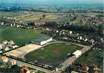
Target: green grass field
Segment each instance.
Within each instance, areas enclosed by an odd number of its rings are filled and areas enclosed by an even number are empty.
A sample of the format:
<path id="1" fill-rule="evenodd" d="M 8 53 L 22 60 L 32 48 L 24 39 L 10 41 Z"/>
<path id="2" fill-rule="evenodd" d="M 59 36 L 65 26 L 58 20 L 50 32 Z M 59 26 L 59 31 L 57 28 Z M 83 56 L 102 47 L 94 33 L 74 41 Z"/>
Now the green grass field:
<path id="1" fill-rule="evenodd" d="M 14 28 L 10 27 L 0 27 L 0 41 L 9 40 L 14 40 L 16 43 L 17 44 L 19 45 L 24 44 L 29 42 L 33 39 L 39 35 L 40 35 L 41 31 L 39 30 L 27 29 L 29 30 L 25 29 L 18 28 L 12 27 Z"/>
<path id="2" fill-rule="evenodd" d="M 86 64 L 90 65 L 94 64 L 98 66 L 102 71 L 103 69 L 103 54 L 104 50 L 102 49 L 96 48 L 98 49 L 93 49 L 87 52 L 79 58 L 76 62 L 77 62 L 81 64 Z"/>
<path id="3" fill-rule="evenodd" d="M 27 54 L 25 57 L 27 60 L 27 61 L 34 62 L 36 60 L 40 63 L 44 64 L 48 64 L 53 66 L 57 66 L 61 63 L 67 58 L 67 54 L 69 53 L 73 53 L 75 51 L 79 49 L 81 49 L 81 47 L 70 43 L 52 43 L 54 44 L 50 44 L 40 49 Z"/>

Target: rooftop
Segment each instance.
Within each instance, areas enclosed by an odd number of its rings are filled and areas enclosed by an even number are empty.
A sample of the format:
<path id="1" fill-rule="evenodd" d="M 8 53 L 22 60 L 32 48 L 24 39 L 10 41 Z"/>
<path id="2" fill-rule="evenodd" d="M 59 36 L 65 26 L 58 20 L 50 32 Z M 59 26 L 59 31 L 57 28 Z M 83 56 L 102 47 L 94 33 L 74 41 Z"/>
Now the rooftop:
<path id="1" fill-rule="evenodd" d="M 47 40 L 51 38 L 50 36 L 45 35 L 41 35 L 35 38 L 31 41 L 32 43 L 37 42 L 39 42 Z"/>

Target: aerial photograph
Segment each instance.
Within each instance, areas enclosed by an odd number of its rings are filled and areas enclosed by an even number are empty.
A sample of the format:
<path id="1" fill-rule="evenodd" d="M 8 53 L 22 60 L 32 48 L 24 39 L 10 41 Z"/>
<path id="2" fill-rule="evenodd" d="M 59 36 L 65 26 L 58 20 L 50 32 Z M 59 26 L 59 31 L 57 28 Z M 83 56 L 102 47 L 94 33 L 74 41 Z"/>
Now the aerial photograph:
<path id="1" fill-rule="evenodd" d="M 0 73 L 104 73 L 104 0 L 0 0 Z"/>

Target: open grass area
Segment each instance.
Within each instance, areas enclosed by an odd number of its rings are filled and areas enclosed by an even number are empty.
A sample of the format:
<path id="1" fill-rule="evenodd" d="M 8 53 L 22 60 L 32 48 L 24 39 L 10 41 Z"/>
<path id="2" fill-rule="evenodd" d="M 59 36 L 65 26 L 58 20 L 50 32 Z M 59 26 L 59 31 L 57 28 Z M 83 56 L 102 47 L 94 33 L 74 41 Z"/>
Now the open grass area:
<path id="1" fill-rule="evenodd" d="M 24 44 L 29 42 L 36 37 L 41 34 L 41 31 L 39 30 L 27 29 L 29 30 L 25 29 L 18 28 L 12 27 L 14 28 L 10 27 L 0 27 L 0 41 L 9 40 L 14 40 L 16 43 L 17 44 L 19 45 Z"/>
<path id="2" fill-rule="evenodd" d="M 52 65 L 53 66 L 57 66 L 61 63 L 66 59 L 68 58 L 67 55 L 68 53 L 72 53 L 77 50 L 80 49 L 81 49 L 81 47 L 74 44 L 68 43 L 54 43 L 50 44 L 38 50 L 36 50 L 27 54 L 25 57 L 27 60 L 27 61 L 32 62 L 36 61 L 37 59 L 38 63 Z"/>
<path id="3" fill-rule="evenodd" d="M 93 49 L 87 52 L 78 59 L 77 62 L 81 64 L 86 64 L 90 65 L 94 64 L 98 66 L 102 71 L 103 67 L 103 52 L 104 50 L 102 49 L 96 48 L 98 49 Z"/>

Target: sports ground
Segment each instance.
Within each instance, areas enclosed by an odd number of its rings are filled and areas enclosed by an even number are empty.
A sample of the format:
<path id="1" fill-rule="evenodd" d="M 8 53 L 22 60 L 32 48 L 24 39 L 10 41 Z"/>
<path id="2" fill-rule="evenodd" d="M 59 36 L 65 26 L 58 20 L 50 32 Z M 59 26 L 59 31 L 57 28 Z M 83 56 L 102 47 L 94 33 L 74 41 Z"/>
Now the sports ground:
<path id="1" fill-rule="evenodd" d="M 30 44 L 26 45 L 22 47 L 16 49 L 6 53 L 6 55 L 11 56 L 17 57 L 20 58 L 24 58 L 25 55 L 30 52 L 38 49 L 42 47 L 42 46 L 34 44 Z"/>
<path id="2" fill-rule="evenodd" d="M 66 60 L 68 57 L 67 55 L 72 53 L 77 50 L 81 49 L 81 47 L 74 44 L 68 43 L 53 43 L 51 44 L 50 44 L 39 49 L 31 52 L 26 55 L 25 56 L 25 57 L 28 62 L 32 62 L 33 63 L 37 61 L 39 64 L 43 64 L 44 66 L 44 64 L 54 66 L 56 67 L 57 66 Z"/>

